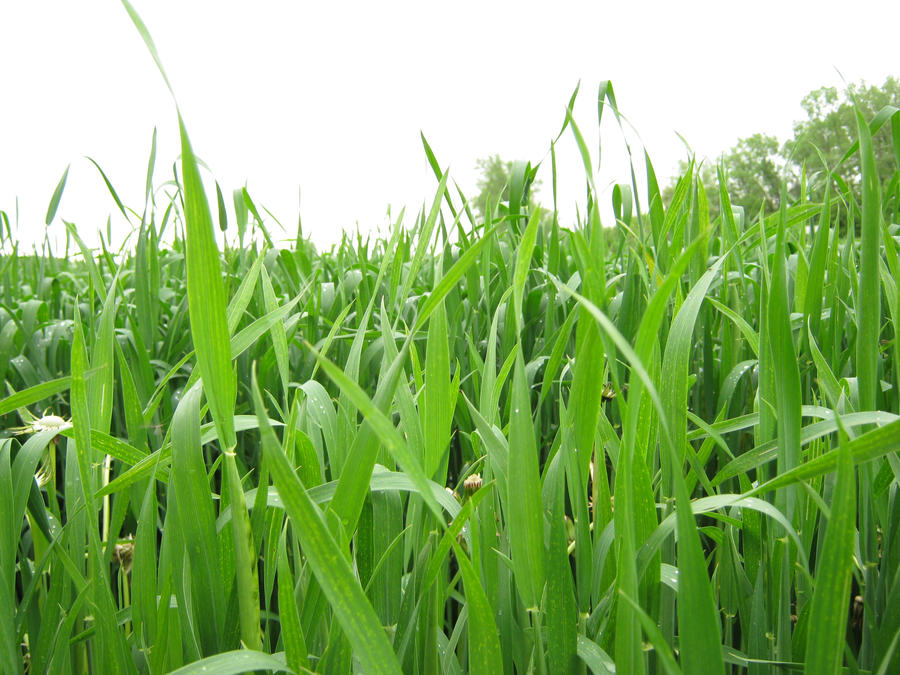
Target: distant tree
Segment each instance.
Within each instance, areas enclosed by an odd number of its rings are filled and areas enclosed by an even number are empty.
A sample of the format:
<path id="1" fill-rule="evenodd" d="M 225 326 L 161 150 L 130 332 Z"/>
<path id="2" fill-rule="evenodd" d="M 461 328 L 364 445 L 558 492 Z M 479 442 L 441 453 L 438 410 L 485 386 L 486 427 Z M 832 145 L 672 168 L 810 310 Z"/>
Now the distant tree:
<path id="1" fill-rule="evenodd" d="M 890 76 L 881 87 L 867 86 L 864 82 L 849 85 L 842 93 L 833 87 L 821 88 L 811 92 L 801 100 L 808 119 L 793 123 L 794 136 L 781 147 L 775 137 L 759 133 L 742 139 L 720 157 L 727 170 L 729 195 L 733 204 L 743 206 L 748 218 L 754 218 L 762 208 L 768 214 L 778 208 L 783 180 L 786 184 L 789 198 L 797 198 L 801 172 L 805 162 L 807 175 L 813 178 L 833 169 L 858 136 L 854 102 L 858 105 L 865 118 L 870 121 L 886 104 L 900 107 L 900 80 Z M 888 124 L 873 135 L 873 145 L 878 173 L 884 183 L 889 182 L 897 167 Z M 718 183 L 714 164 L 703 163 L 698 174 L 708 192 L 711 218 L 718 213 Z M 859 157 L 854 154 L 837 170 L 837 174 L 851 186 L 858 185 L 860 178 Z M 663 193 L 664 202 L 669 203 L 677 179 L 687 170 L 689 163 L 681 161 L 675 176 Z M 812 198 L 818 197 L 817 182 L 812 179 Z"/>
<path id="2" fill-rule="evenodd" d="M 798 167 L 806 162 L 808 172 L 824 172 L 834 168 L 851 144 L 858 138 L 857 123 L 854 107 L 854 101 L 866 119 L 870 120 L 886 105 L 900 106 L 900 80 L 889 76 L 881 86 L 867 86 L 865 82 L 851 84 L 841 93 L 834 87 L 821 88 L 811 92 L 803 99 L 801 104 L 808 118 L 793 124 L 794 137 L 785 143 L 782 154 Z M 897 168 L 892 145 L 889 125 L 885 125 L 873 137 L 873 147 L 878 173 L 882 181 L 888 181 Z M 855 154 L 848 158 L 837 172 L 849 184 L 853 186 L 859 184 L 860 174 L 859 156 Z"/>
<path id="3" fill-rule="evenodd" d="M 473 203 L 476 210 L 483 216 L 487 210 L 499 201 L 508 201 L 509 193 L 509 179 L 513 163 L 509 161 L 504 161 L 496 154 L 490 157 L 476 160 L 476 167 L 481 174 L 477 184 L 479 192 Z"/>
<path id="4" fill-rule="evenodd" d="M 779 153 L 779 143 L 776 137 L 758 133 L 746 138 L 740 139 L 736 145 L 723 155 L 722 160 L 727 169 L 729 194 L 734 205 L 743 206 L 748 217 L 756 216 L 762 208 L 766 213 L 770 213 L 779 207 L 783 182 L 787 181 L 789 189 L 792 193 L 794 180 L 792 168 Z"/>
<path id="5" fill-rule="evenodd" d="M 667 186 L 662 191 L 663 202 L 668 206 L 672 200 L 676 185 L 681 177 L 690 170 L 694 171 L 706 190 L 708 199 L 711 219 L 715 218 L 720 213 L 720 208 L 718 196 L 718 180 L 715 165 L 710 162 L 694 163 L 693 168 L 690 161 L 680 159 L 675 175 Z"/>
<path id="6" fill-rule="evenodd" d="M 510 178 L 513 168 L 513 161 L 503 161 L 500 156 L 496 154 L 490 157 L 477 160 L 476 167 L 481 174 L 477 184 L 479 192 L 473 201 L 474 208 L 483 217 L 488 209 L 494 207 L 499 201 L 508 203 Z M 540 181 L 536 181 L 528 188 L 528 204 L 532 208 L 538 204 L 534 196 L 535 189 L 540 186 Z"/>
<path id="7" fill-rule="evenodd" d="M 757 215 L 762 207 L 768 214 L 779 207 L 782 180 L 787 180 L 791 193 L 795 192 L 793 170 L 780 154 L 778 138 L 763 134 L 755 134 L 747 138 L 740 139 L 737 144 L 721 155 L 720 159 L 727 169 L 728 191 L 733 206 L 742 206 L 749 217 Z M 719 188 L 716 164 L 708 161 L 699 165 L 698 176 L 707 192 L 711 218 L 715 218 L 720 212 Z M 679 164 L 676 176 L 662 194 L 666 203 L 670 203 L 676 180 L 688 170 L 690 163 L 682 160 Z"/>

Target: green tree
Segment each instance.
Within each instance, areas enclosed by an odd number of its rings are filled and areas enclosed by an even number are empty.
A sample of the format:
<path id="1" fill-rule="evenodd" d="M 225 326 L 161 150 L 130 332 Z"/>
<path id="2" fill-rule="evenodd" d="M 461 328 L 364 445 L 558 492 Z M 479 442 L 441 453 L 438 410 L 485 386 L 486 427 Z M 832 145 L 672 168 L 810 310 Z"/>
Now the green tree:
<path id="1" fill-rule="evenodd" d="M 857 125 L 854 107 L 854 102 L 866 119 L 870 120 L 886 105 L 900 106 L 900 80 L 889 76 L 881 86 L 869 86 L 864 82 L 850 84 L 842 93 L 834 87 L 824 87 L 811 92 L 801 102 L 808 119 L 793 123 L 794 138 L 785 143 L 783 154 L 796 166 L 801 166 L 805 161 L 808 172 L 826 172 L 836 167 L 844 153 L 857 138 Z M 883 182 L 887 182 L 897 168 L 890 133 L 890 125 L 884 125 L 873 137 L 873 146 L 878 173 Z M 860 177 L 859 156 L 854 154 L 835 172 L 851 186 L 858 185 Z"/>
<path id="2" fill-rule="evenodd" d="M 767 214 L 779 208 L 783 181 L 788 183 L 790 193 L 794 191 L 795 178 L 792 167 L 779 153 L 779 143 L 776 137 L 758 133 L 746 138 L 741 139 L 722 157 L 727 173 L 729 194 L 734 205 L 743 206 L 748 217 L 754 217 L 762 210 Z"/>
<path id="3" fill-rule="evenodd" d="M 723 162 L 727 170 L 728 190 L 732 205 L 743 207 L 748 217 L 754 217 L 763 209 L 765 213 L 770 213 L 779 207 L 782 181 L 787 180 L 790 194 L 796 193 L 796 178 L 794 168 L 781 156 L 778 138 L 764 134 L 755 134 L 749 137 L 740 139 L 737 144 L 721 155 L 719 161 Z M 719 187 L 716 164 L 709 162 L 704 162 L 695 169 L 707 192 L 711 218 L 715 218 L 720 212 L 718 191 Z M 664 191 L 663 196 L 665 203 L 670 202 L 677 176 Z M 676 176 L 684 175 L 690 167 L 690 162 L 681 160 Z"/>
<path id="4" fill-rule="evenodd" d="M 477 160 L 476 167 L 481 174 L 477 184 L 479 192 L 473 201 L 474 208 L 483 218 L 489 208 L 494 208 L 499 201 L 508 203 L 510 178 L 512 173 L 514 162 L 502 160 L 500 156 L 496 154 L 487 158 Z M 530 208 L 534 208 L 538 204 L 534 196 L 535 189 L 541 185 L 538 179 L 527 187 L 527 202 Z"/>
<path id="5" fill-rule="evenodd" d="M 900 106 L 900 80 L 889 76 L 882 86 L 869 86 L 862 82 L 849 85 L 842 93 L 833 87 L 820 88 L 807 94 L 801 102 L 808 118 L 793 124 L 793 137 L 780 147 L 778 138 L 760 133 L 742 139 L 720 157 L 727 170 L 729 194 L 734 205 L 743 206 L 748 219 L 756 217 L 762 208 L 767 214 L 779 208 L 782 184 L 786 182 L 789 200 L 798 197 L 800 176 L 805 164 L 812 199 L 819 197 L 823 188 L 822 179 L 831 169 L 852 187 L 858 186 L 860 178 L 859 158 L 855 153 L 838 168 L 839 162 L 846 151 L 858 137 L 854 103 L 869 121 L 886 105 Z M 889 125 L 884 125 L 873 137 L 876 166 L 884 186 L 888 184 L 897 168 Z M 698 174 L 710 197 L 710 214 L 713 218 L 718 212 L 718 182 L 714 165 L 702 163 Z M 668 204 L 678 177 L 688 170 L 690 163 L 683 161 L 679 163 L 678 172 L 664 192 L 664 199 Z"/>
<path id="6" fill-rule="evenodd" d="M 483 216 L 487 210 L 499 201 L 508 201 L 509 195 L 509 179 L 512 168 L 512 162 L 502 160 L 499 155 L 477 160 L 476 167 L 481 174 L 477 184 L 479 192 L 474 201 L 474 205 L 477 211 Z"/>

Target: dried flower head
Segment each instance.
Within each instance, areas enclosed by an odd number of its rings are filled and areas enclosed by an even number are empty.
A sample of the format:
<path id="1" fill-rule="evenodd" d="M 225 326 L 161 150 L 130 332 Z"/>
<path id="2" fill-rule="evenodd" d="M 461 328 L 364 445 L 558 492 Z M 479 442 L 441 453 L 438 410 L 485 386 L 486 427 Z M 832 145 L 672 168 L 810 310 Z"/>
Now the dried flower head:
<path id="1" fill-rule="evenodd" d="M 17 434 L 34 433 L 53 430 L 58 431 L 62 431 L 71 427 L 71 421 L 54 414 L 47 414 L 47 409 L 39 419 L 25 409 L 25 413 L 29 419 L 24 426 L 13 428 Z"/>
<path id="2" fill-rule="evenodd" d="M 463 486 L 465 495 L 470 496 L 480 489 L 482 485 L 482 477 L 477 472 L 467 477 L 464 481 Z"/>
<path id="3" fill-rule="evenodd" d="M 132 565 L 133 558 L 134 542 L 129 539 L 115 544 L 112 556 L 112 560 L 118 564 L 126 574 L 130 572 Z"/>

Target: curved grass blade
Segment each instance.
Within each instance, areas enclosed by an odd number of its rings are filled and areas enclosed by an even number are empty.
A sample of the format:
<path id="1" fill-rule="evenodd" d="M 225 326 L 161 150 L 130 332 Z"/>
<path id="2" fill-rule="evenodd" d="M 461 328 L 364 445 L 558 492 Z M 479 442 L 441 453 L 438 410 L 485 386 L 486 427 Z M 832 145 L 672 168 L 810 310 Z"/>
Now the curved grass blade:
<path id="1" fill-rule="evenodd" d="M 92 157 L 86 157 L 98 170 L 117 206 L 127 222 L 131 222 L 129 216 L 117 193 L 106 174 L 97 162 Z"/>
<path id="2" fill-rule="evenodd" d="M 174 91 L 163 68 L 161 60 L 159 56 L 155 45 L 146 26 L 136 11 L 128 0 L 122 0 L 122 3 L 139 33 L 158 68 L 159 71 L 167 87 L 174 97 Z"/>
<path id="3" fill-rule="evenodd" d="M 878 366 L 880 358 L 880 350 L 878 342 L 881 324 L 881 292 L 879 274 L 881 260 L 880 245 L 881 220 L 878 175 L 875 165 L 871 133 L 861 114 L 857 110 L 856 114 L 859 137 L 859 148 L 862 182 L 861 239 L 859 289 L 855 305 L 858 328 L 856 343 L 856 366 L 859 388 L 860 410 L 875 410 L 879 385 Z"/>
<path id="4" fill-rule="evenodd" d="M 379 465 L 375 465 L 368 487 L 373 492 L 407 492 L 421 495 L 418 488 L 405 473 L 390 471 Z M 429 481 L 430 493 L 451 519 L 456 519 L 462 511 L 458 501 L 439 484 Z M 306 491 L 311 500 L 318 505 L 326 505 L 335 496 L 337 480 L 312 487 Z M 275 487 L 269 486 L 266 503 L 269 507 L 284 509 L 284 505 Z M 217 530 L 221 530 L 230 521 L 231 507 L 227 506 L 217 518 Z M 257 488 L 245 492 L 245 499 L 252 505 L 256 497 Z M 449 533 L 453 525 L 447 528 Z"/>
<path id="5" fill-rule="evenodd" d="M 419 461 L 413 454 L 401 435 L 388 418 L 372 401 L 357 383 L 350 378 L 336 365 L 307 343 L 307 347 L 316 357 L 320 365 L 325 372 L 360 411 L 391 455 L 418 488 L 426 503 L 442 526 L 446 527 L 440 507 L 428 487 L 429 481 Z"/>
<path id="6" fill-rule="evenodd" d="M 678 549 L 679 589 L 677 607 L 682 665 L 686 672 L 723 673 L 725 668 L 721 648 L 721 633 L 717 609 L 706 567 L 706 563 L 682 470 L 686 446 L 687 371 L 694 327 L 701 304 L 724 258 L 720 258 L 714 266 L 704 274 L 691 291 L 673 320 L 665 350 L 662 369 L 662 396 L 665 406 L 665 413 L 671 427 L 672 435 L 664 435 L 663 446 L 669 454 L 670 479 L 673 483 L 679 540 Z"/>
<path id="7" fill-rule="evenodd" d="M 292 673 L 296 672 L 288 668 L 283 658 L 258 651 L 250 650 L 235 650 L 211 656 L 192 663 L 172 671 L 168 675 L 203 675 L 207 673 L 216 673 L 216 675 L 239 675 L 249 672 L 262 670 L 275 673 L 279 672 Z"/>
<path id="8" fill-rule="evenodd" d="M 71 385 L 71 376 L 66 376 L 40 383 L 11 394 L 0 401 L 0 416 L 5 415 L 19 408 L 28 406 L 61 393 L 69 389 Z"/>
<path id="9" fill-rule="evenodd" d="M 237 445 L 233 421 L 236 387 L 235 377 L 231 367 L 230 341 L 226 318 L 225 301 L 218 247 L 215 240 L 213 223 L 198 167 L 180 112 L 178 116 L 182 148 L 182 170 L 184 183 L 187 287 L 191 332 L 206 396 L 224 448 L 229 449 Z"/>
<path id="10" fill-rule="evenodd" d="M 228 449 L 224 454 L 224 462 L 232 510 L 232 519 L 234 543 L 234 565 L 238 595 L 241 641 L 248 648 L 255 649 L 260 647 L 260 626 L 259 587 L 256 556 L 244 493 L 236 463 L 235 453 Z"/>
<path id="11" fill-rule="evenodd" d="M 597 644 L 582 634 L 578 634 L 577 653 L 579 657 L 591 670 L 596 675 L 613 675 L 617 672 L 615 663 L 607 653 Z"/>
<path id="12" fill-rule="evenodd" d="M 95 499 L 93 495 L 93 453 L 90 439 L 91 419 L 86 378 L 88 364 L 80 315 L 76 314 L 75 328 L 71 352 L 71 369 L 72 375 L 71 396 L 72 422 L 76 445 L 77 471 L 83 503 L 86 507 L 88 561 L 91 580 L 93 601 L 96 607 L 94 612 L 99 636 L 98 643 L 98 669 L 126 673 L 136 672 L 133 661 L 127 654 L 124 634 L 117 631 L 114 623 L 115 605 L 111 592 L 105 557 L 101 551 Z"/>
<path id="13" fill-rule="evenodd" d="M 252 384 L 254 407 L 258 416 L 263 449 L 266 454 L 273 480 L 313 573 L 362 665 L 366 673 L 401 673 L 400 667 L 378 617 L 365 595 L 346 558 L 326 525 L 321 511 L 316 507 L 288 461 L 269 423 L 254 372 Z"/>
<path id="14" fill-rule="evenodd" d="M 662 665 L 662 670 L 670 675 L 681 675 L 682 672 L 675 659 L 670 647 L 656 624 L 653 620 L 637 603 L 620 591 L 620 597 L 632 607 L 636 614 L 647 637 L 650 641 Z"/>
<path id="15" fill-rule="evenodd" d="M 66 183 L 67 177 L 70 168 L 70 164 L 65 170 L 53 193 L 47 209 L 45 220 L 45 225 L 49 226 L 56 214 L 62 195 Z"/>
<path id="16" fill-rule="evenodd" d="M 535 443 L 530 401 L 526 383 L 525 369 L 520 347 L 517 351 L 513 375 L 509 433 L 509 449 L 507 469 L 507 526 L 517 589 L 526 608 L 530 610 L 538 610 L 545 580 L 544 561 L 544 521 L 541 494 L 538 449 Z"/>
<path id="17" fill-rule="evenodd" d="M 225 624 L 225 604 L 216 536 L 213 502 L 202 452 L 200 428 L 200 385 L 195 385 L 183 395 L 172 420 L 172 479 L 177 499 L 180 528 L 182 532 L 185 550 L 190 559 L 191 573 L 190 577 L 194 609 L 197 615 L 197 627 L 204 654 L 211 654 L 219 651 Z"/>
<path id="18" fill-rule="evenodd" d="M 15 485 L 12 478 L 10 457 L 11 439 L 4 439 L 0 444 L 0 518 L 7 524 L 0 538 L 0 654 L 4 663 L 8 664 L 6 673 L 24 673 L 21 655 L 21 648 L 16 637 L 15 622 L 16 608 L 16 563 L 17 535 L 20 531 L 19 518 L 24 516 L 25 498 L 21 499 L 21 514 L 17 516 L 18 509 L 14 495 Z M 36 466 L 38 457 L 33 460 Z"/>
<path id="19" fill-rule="evenodd" d="M 420 405 L 424 440 L 424 470 L 426 476 L 440 483 L 446 482 L 448 460 L 445 452 L 449 447 L 453 409 L 455 401 L 451 391 L 450 361 L 446 310 L 441 303 L 430 319 L 427 335 L 425 362 L 424 400 Z"/>
<path id="20" fill-rule="evenodd" d="M 284 531 L 279 538 L 277 553 L 278 597 L 279 617 L 287 664 L 297 672 L 301 672 L 301 669 L 309 669 L 308 653 L 305 639 L 300 621 L 300 617 L 293 590 L 295 582 L 288 563 Z"/>
<path id="21" fill-rule="evenodd" d="M 851 588 L 856 522 L 856 480 L 849 444 L 842 438 L 838 449 L 837 464 L 837 479 L 833 493 L 829 519 L 823 548 L 818 562 L 809 620 L 806 648 L 806 673 L 840 673 L 843 659 L 847 621 L 846 617 Z"/>
<path id="22" fill-rule="evenodd" d="M 890 423 L 872 430 L 847 443 L 854 465 L 872 460 L 900 450 L 900 418 Z M 755 496 L 803 480 L 807 480 L 833 471 L 837 468 L 840 449 L 834 449 L 766 482 L 749 492 L 746 496 Z"/>
<path id="23" fill-rule="evenodd" d="M 721 469 L 711 482 L 712 486 L 716 486 L 729 479 L 736 477 L 775 459 L 777 451 L 777 441 L 773 439 L 741 454 Z M 780 487 L 795 482 L 799 478 L 791 478 L 784 482 L 784 476 L 803 476 L 812 477 L 834 470 L 834 450 L 824 455 L 811 459 L 794 470 L 774 479 L 773 487 Z M 842 418 L 842 425 L 847 428 L 874 424 L 881 426 L 898 421 L 898 416 L 880 411 L 875 412 L 849 413 Z M 801 443 L 806 444 L 836 431 L 838 427 L 834 416 L 804 427 L 801 436 Z M 851 442 L 854 452 L 854 461 L 858 463 L 876 458 L 891 450 L 887 449 L 882 451 L 867 444 L 856 446 L 858 438 Z M 745 416 L 748 421 L 741 424 L 740 429 L 755 424 L 759 415 Z"/>
<path id="24" fill-rule="evenodd" d="M 495 226 L 465 251 L 443 277 L 435 284 L 434 288 L 419 310 L 412 333 L 416 333 L 422 328 L 435 309 L 444 299 L 475 261 L 476 262 L 484 247 L 491 239 L 496 232 L 499 226 Z"/>
<path id="25" fill-rule="evenodd" d="M 556 477 L 550 489 L 553 493 L 549 545 L 547 553 L 547 587 L 546 602 L 548 670 L 552 675 L 577 672 L 577 612 L 570 561 L 567 551 L 567 541 L 565 527 L 564 488 L 563 471 L 556 471 Z M 586 508 L 583 512 L 586 520 Z"/>
<path id="26" fill-rule="evenodd" d="M 503 671 L 501 650 L 496 624 L 491 606 L 481 584 L 478 574 L 468 557 L 457 543 L 452 541 L 454 551 L 465 586 L 466 605 L 468 613 L 469 670 L 475 673 L 499 673 Z"/>

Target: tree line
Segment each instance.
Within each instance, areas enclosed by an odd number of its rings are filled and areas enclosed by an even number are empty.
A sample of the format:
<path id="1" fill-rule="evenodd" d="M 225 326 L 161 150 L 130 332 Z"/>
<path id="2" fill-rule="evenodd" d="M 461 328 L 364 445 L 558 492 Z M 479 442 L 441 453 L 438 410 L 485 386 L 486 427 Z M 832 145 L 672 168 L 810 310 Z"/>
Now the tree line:
<path id="1" fill-rule="evenodd" d="M 714 161 L 699 161 L 695 156 L 681 161 L 670 183 L 663 191 L 663 198 L 668 204 L 679 177 L 694 169 L 709 194 L 717 195 L 719 187 L 719 164 L 723 169 L 733 206 L 742 206 L 748 218 L 753 218 L 762 211 L 768 214 L 779 208 L 783 188 L 791 202 L 799 198 L 802 189 L 811 200 L 821 196 L 829 173 L 852 189 L 858 187 L 861 174 L 858 155 L 854 154 L 841 163 L 843 154 L 857 138 L 856 108 L 869 121 L 886 106 L 900 107 L 900 80 L 890 75 L 882 85 L 869 85 L 863 81 L 852 83 L 842 90 L 835 87 L 823 87 L 810 92 L 800 101 L 807 118 L 794 122 L 792 137 L 783 142 L 770 134 L 758 133 L 741 139 Z M 486 209 L 508 200 L 508 185 L 513 162 L 494 156 L 478 160 L 476 167 L 480 173 L 474 207 L 483 216 Z M 890 194 L 900 148 L 894 148 L 889 125 L 885 125 L 872 136 L 877 171 L 882 180 L 883 195 Z M 710 200 L 710 217 L 718 215 L 718 199 Z M 526 197 L 533 205 L 535 201 L 532 190 Z"/>

